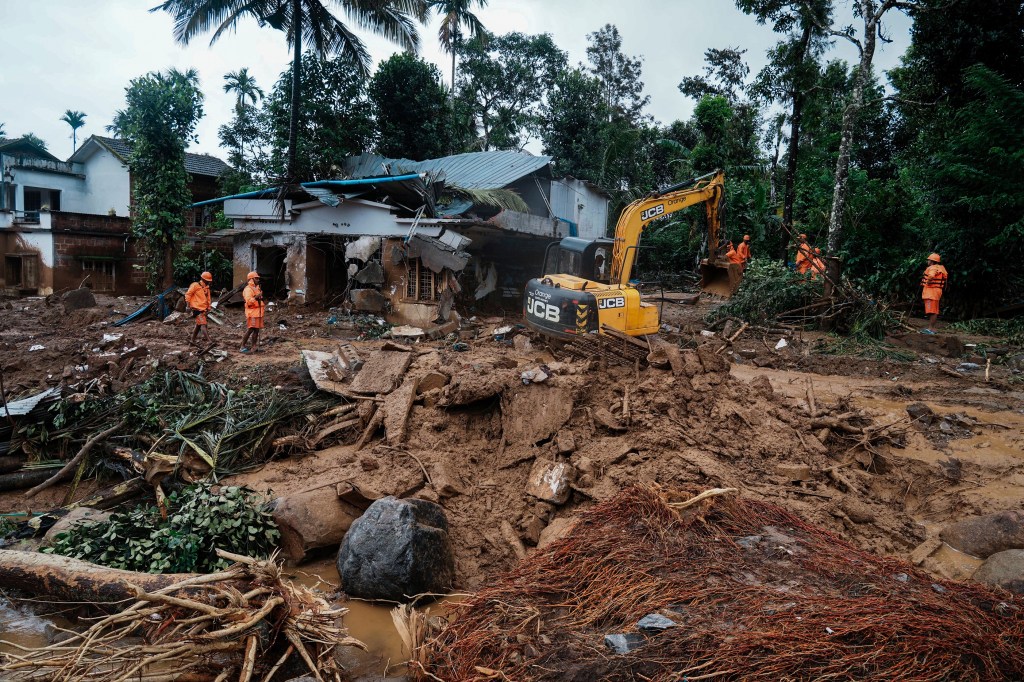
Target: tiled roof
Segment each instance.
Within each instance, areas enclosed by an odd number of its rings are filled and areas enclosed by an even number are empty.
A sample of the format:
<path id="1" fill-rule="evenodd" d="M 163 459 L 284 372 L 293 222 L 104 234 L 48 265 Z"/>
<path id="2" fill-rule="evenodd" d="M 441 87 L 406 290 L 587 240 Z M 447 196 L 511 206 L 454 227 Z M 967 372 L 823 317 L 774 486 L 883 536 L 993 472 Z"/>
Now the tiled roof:
<path id="1" fill-rule="evenodd" d="M 444 180 L 447 184 L 467 189 L 500 189 L 550 164 L 551 157 L 533 155 L 525 152 L 505 151 L 487 151 L 461 154 L 418 162 L 407 159 L 391 159 L 371 154 L 366 154 L 346 159 L 342 165 L 350 177 L 358 178 L 429 172 Z"/>
<path id="2" fill-rule="evenodd" d="M 209 155 L 202 154 L 186 153 L 185 167 L 187 172 L 191 174 L 218 177 L 232 168 L 220 158 Z M 131 152 L 131 146 L 126 140 L 99 136 L 92 136 L 101 144 L 106 147 L 123 161 L 127 160 Z"/>

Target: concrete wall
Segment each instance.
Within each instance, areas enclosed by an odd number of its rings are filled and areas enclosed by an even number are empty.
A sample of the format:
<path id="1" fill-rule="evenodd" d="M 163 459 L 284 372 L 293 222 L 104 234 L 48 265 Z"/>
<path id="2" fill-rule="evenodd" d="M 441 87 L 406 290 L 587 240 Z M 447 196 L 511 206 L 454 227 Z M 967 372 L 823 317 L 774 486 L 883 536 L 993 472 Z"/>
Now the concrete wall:
<path id="1" fill-rule="evenodd" d="M 118 216 L 128 216 L 130 212 L 130 182 L 127 166 L 105 148 L 101 148 L 90 156 L 82 165 L 86 176 L 84 183 L 84 193 L 78 201 L 62 204 L 62 209 L 67 211 L 100 215 L 107 215 L 112 207 Z"/>
<path id="2" fill-rule="evenodd" d="M 61 192 L 60 201 L 61 210 L 78 210 L 70 207 L 79 204 L 85 191 L 85 181 L 79 177 L 30 169 L 20 167 L 14 169 L 15 201 L 14 210 L 19 211 L 25 211 L 25 187 L 57 190 Z M 42 200 L 46 203 L 46 197 Z"/>
<path id="3" fill-rule="evenodd" d="M 546 178 L 538 178 L 540 187 L 533 173 L 520 179 L 506 188 L 517 192 L 527 205 L 531 214 L 538 216 L 549 217 L 551 214 L 545 201 L 550 194 L 550 180 Z"/>
<path id="4" fill-rule="evenodd" d="M 551 182 L 551 203 L 555 216 L 569 220 L 577 224 L 578 236 L 582 238 L 593 239 L 606 236 L 608 226 L 609 199 L 582 180 L 566 178 Z"/>

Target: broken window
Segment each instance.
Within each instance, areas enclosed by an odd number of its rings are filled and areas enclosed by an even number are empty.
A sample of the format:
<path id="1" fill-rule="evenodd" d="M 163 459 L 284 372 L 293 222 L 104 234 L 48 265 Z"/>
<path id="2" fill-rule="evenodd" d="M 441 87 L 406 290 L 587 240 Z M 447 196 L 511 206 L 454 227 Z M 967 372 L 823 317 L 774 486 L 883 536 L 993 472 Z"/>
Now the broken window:
<path id="1" fill-rule="evenodd" d="M 10 254 L 5 256 L 4 266 L 4 275 L 6 287 L 22 290 L 34 290 L 38 288 L 38 275 L 39 271 L 38 258 L 37 254 Z"/>
<path id="2" fill-rule="evenodd" d="M 82 262 L 83 275 L 88 275 L 88 280 L 86 285 L 96 292 L 114 292 L 116 283 L 116 263 L 111 260 L 96 259 L 84 258 Z"/>
<path id="3" fill-rule="evenodd" d="M 419 258 L 407 260 L 408 272 L 406 283 L 406 299 L 427 302 L 436 302 L 439 297 L 439 290 L 440 278 L 432 271 L 423 265 Z"/>

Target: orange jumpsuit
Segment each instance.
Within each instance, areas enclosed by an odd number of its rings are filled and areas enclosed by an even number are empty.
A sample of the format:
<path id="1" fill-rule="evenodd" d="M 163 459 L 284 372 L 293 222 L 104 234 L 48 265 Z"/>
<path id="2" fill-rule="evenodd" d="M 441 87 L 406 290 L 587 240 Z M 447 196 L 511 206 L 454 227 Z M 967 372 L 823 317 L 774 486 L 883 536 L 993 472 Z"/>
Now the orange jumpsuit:
<path id="1" fill-rule="evenodd" d="M 806 265 L 805 270 L 810 272 L 810 279 L 815 280 L 822 276 L 825 271 L 825 262 L 820 258 L 815 256 L 805 261 Z"/>
<path id="2" fill-rule="evenodd" d="M 939 302 L 948 279 L 948 273 L 944 266 L 940 264 L 932 264 L 927 267 L 921 280 L 922 292 L 926 315 L 939 314 Z"/>
<path id="3" fill-rule="evenodd" d="M 199 313 L 195 318 L 196 325 L 207 325 L 207 313 L 211 307 L 211 292 L 209 286 L 204 286 L 198 282 L 194 282 L 190 286 L 185 296 L 186 305 L 193 310 L 199 311 Z"/>
<path id="4" fill-rule="evenodd" d="M 805 242 L 801 242 L 797 248 L 797 252 L 795 257 L 796 271 L 801 274 L 805 273 L 811 268 L 812 256 L 811 247 Z"/>
<path id="5" fill-rule="evenodd" d="M 734 248 L 730 247 L 726 254 L 726 258 L 732 263 L 742 265 L 745 261 L 738 251 Z"/>
<path id="6" fill-rule="evenodd" d="M 743 240 L 737 248 L 737 251 L 745 263 L 751 259 L 751 253 L 750 248 L 747 242 Z"/>
<path id="7" fill-rule="evenodd" d="M 262 329 L 265 307 L 264 301 L 259 300 L 262 295 L 261 288 L 256 284 L 250 282 L 243 291 L 243 296 L 245 303 L 245 311 L 247 323 L 247 328 L 254 329 Z"/>

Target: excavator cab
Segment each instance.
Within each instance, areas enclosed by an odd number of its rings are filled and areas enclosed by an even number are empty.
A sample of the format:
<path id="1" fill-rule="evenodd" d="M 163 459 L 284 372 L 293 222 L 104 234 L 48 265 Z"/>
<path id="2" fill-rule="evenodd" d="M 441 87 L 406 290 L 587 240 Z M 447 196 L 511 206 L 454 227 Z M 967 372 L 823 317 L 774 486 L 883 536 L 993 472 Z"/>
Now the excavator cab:
<path id="1" fill-rule="evenodd" d="M 574 237 L 566 237 L 559 241 L 549 244 L 545 253 L 544 266 L 541 275 L 548 273 L 561 273 L 596 282 L 608 283 L 610 278 L 610 259 L 614 245 L 614 240 L 605 238 L 590 240 Z"/>

